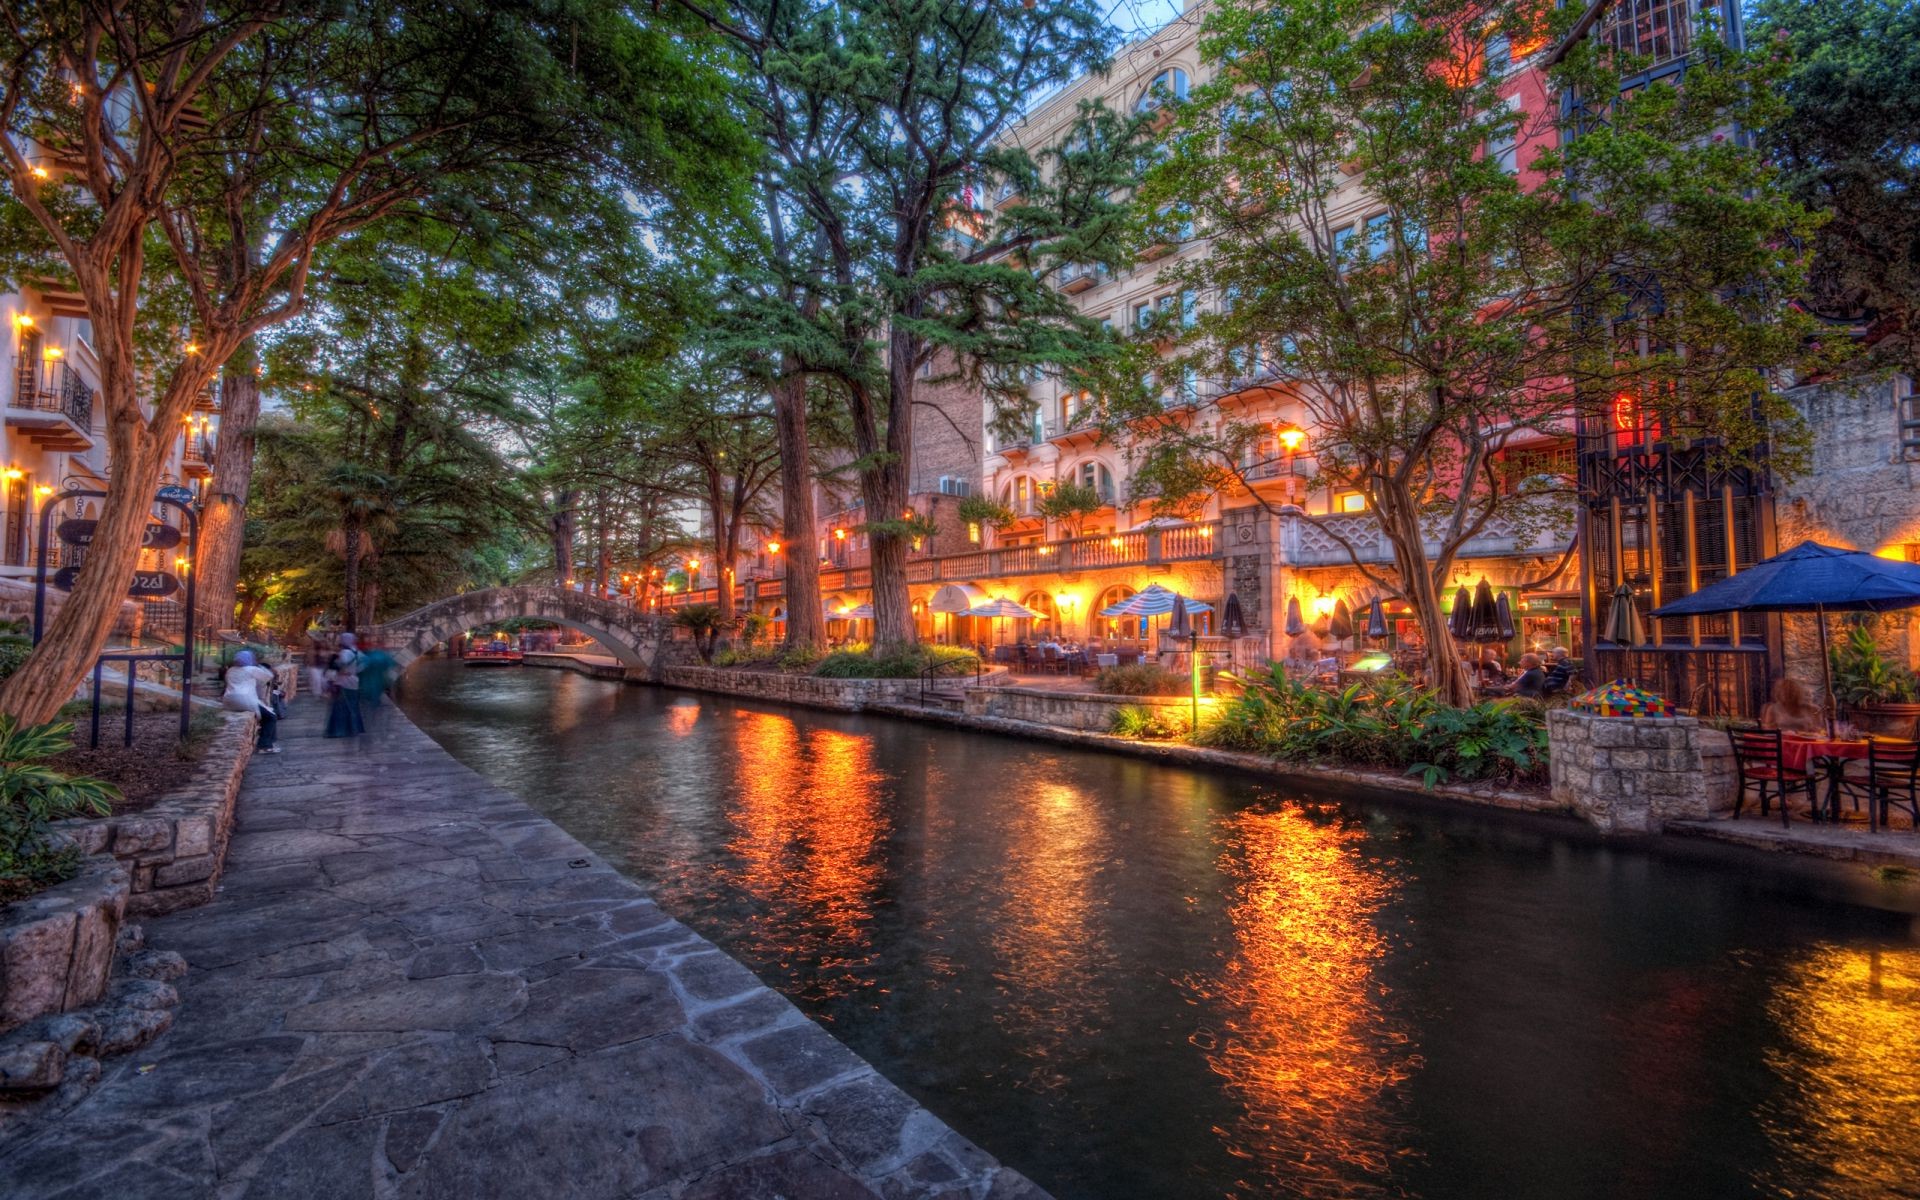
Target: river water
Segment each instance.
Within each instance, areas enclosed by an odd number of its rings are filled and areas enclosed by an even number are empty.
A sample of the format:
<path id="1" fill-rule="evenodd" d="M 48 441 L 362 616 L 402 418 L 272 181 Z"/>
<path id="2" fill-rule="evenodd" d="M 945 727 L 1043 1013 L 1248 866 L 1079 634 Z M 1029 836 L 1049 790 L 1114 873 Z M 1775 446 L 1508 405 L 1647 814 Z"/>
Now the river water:
<path id="1" fill-rule="evenodd" d="M 1307 798 L 1260 782 L 880 718 L 845 716 L 589 680 L 572 673 L 423 661 L 405 677 L 405 711 L 452 754 L 521 797 L 651 889 L 663 906 L 737 957 L 946 1121 L 1065 1200 L 1234 1196 L 1656 1197 L 1920 1195 L 1920 942 L 1911 883 L 1699 851 L 1653 853 L 1607 846 L 1562 823 L 1388 800 Z"/>

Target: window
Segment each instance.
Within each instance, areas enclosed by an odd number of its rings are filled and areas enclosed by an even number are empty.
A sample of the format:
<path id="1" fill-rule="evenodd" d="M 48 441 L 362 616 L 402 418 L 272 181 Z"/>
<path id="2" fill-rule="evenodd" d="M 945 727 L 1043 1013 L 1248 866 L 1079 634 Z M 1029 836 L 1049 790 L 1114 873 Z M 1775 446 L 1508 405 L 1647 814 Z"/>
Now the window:
<path id="1" fill-rule="evenodd" d="M 1095 491 L 1103 502 L 1110 504 L 1114 501 L 1114 481 L 1110 470 L 1107 466 L 1091 461 L 1082 464 L 1078 472 L 1080 485 Z"/>
<path id="2" fill-rule="evenodd" d="M 1142 302 L 1135 305 L 1133 322 L 1135 329 L 1144 331 L 1151 328 L 1154 323 L 1154 305 L 1150 302 Z"/>
<path id="3" fill-rule="evenodd" d="M 1488 77 L 1493 78 L 1506 74 L 1512 68 L 1512 54 L 1511 41 L 1506 34 L 1497 31 L 1489 35 L 1485 45 L 1485 69 Z"/>
<path id="4" fill-rule="evenodd" d="M 972 494 L 972 485 L 970 481 L 959 477 L 941 476 L 939 480 L 939 490 L 941 494 L 964 497 Z"/>
<path id="5" fill-rule="evenodd" d="M 1518 174 L 1518 146 L 1519 120 L 1517 115 L 1506 134 L 1490 140 L 1487 150 L 1488 158 L 1493 161 L 1507 174 Z M 1511 113 L 1518 114 L 1521 109 L 1521 97 L 1517 94 L 1506 98 L 1505 103 Z"/>
<path id="6" fill-rule="evenodd" d="M 1920 460 L 1920 393 L 1916 393 L 1911 383 L 1905 380 L 1896 380 L 1895 384 L 1899 419 L 1899 440 L 1902 459 L 1909 461 Z"/>
<path id="7" fill-rule="evenodd" d="M 1392 244 L 1391 214 L 1381 213 L 1367 218 L 1364 223 L 1364 248 L 1367 255 L 1376 260 L 1384 258 L 1390 255 Z"/>
<path id="8" fill-rule="evenodd" d="M 1152 112 L 1170 101 L 1175 102 L 1185 101 L 1188 96 L 1188 78 L 1183 69 L 1171 68 L 1155 75 L 1137 105 L 1136 111 L 1143 113 Z"/>
<path id="9" fill-rule="evenodd" d="M 1367 511 L 1367 503 L 1364 494 L 1358 491 L 1346 491 L 1335 494 L 1334 507 L 1335 512 L 1345 514 L 1362 513 Z"/>
<path id="10" fill-rule="evenodd" d="M 1348 257 L 1356 229 L 1350 225 L 1334 231 L 1332 243 L 1335 265 L 1343 274 L 1348 264 Z"/>
<path id="11" fill-rule="evenodd" d="M 1605 43 L 1617 52 L 1651 59 L 1654 66 L 1683 57 L 1689 49 L 1691 26 L 1694 14 L 1692 0 L 1616 0 L 1607 16 L 1603 36 Z"/>

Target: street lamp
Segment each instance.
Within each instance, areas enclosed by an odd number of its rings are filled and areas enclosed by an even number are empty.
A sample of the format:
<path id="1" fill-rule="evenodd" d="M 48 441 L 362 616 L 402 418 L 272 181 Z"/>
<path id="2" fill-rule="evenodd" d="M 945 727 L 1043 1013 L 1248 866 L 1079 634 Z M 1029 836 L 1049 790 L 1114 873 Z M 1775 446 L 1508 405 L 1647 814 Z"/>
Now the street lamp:
<path id="1" fill-rule="evenodd" d="M 1296 425 L 1289 424 L 1277 430 L 1277 438 L 1288 455 L 1289 475 L 1288 501 L 1296 504 L 1297 455 L 1301 446 L 1305 443 L 1307 436 L 1305 431 Z"/>

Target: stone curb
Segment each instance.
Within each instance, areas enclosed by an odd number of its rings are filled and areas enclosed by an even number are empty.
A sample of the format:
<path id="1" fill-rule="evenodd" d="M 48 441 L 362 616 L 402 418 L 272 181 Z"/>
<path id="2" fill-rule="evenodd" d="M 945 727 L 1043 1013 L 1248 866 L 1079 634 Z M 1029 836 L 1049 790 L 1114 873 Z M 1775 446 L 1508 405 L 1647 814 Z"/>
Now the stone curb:
<path id="1" fill-rule="evenodd" d="M 129 871 L 109 857 L 85 858 L 76 877 L 7 906 L 0 914 L 0 1033 L 45 1014 L 61 1012 L 96 1002 L 107 990 L 118 931 L 128 905 Z"/>
<path id="2" fill-rule="evenodd" d="M 126 911 L 136 915 L 158 915 L 206 902 L 213 895 L 221 875 L 241 777 L 253 751 L 256 721 L 249 713 L 222 712 L 223 727 L 215 733 L 187 783 L 164 796 L 143 811 L 93 820 L 71 819 L 53 825 L 88 854 L 109 854 L 127 868 L 132 883 Z"/>

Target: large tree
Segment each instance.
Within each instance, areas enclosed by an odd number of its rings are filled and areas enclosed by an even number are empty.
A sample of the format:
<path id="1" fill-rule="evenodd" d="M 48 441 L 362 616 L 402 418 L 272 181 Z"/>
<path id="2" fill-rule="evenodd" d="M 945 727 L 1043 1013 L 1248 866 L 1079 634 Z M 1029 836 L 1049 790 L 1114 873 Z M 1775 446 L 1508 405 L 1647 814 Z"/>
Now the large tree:
<path id="1" fill-rule="evenodd" d="M 47 0 L 7 23 L 1 60 L 0 143 L 11 200 L 30 219 L 6 222 L 44 238 L 50 275 L 64 277 L 84 297 L 99 359 L 110 456 L 109 495 L 85 570 L 33 655 L 0 689 L 0 706 L 26 721 L 46 720 L 71 693 L 103 645 L 131 575 L 155 484 L 181 418 L 239 346 L 302 311 L 319 251 L 397 212 L 496 223 L 576 189 L 619 184 L 651 196 L 692 179 L 714 183 L 739 156 L 712 83 L 675 32 L 625 9 L 587 3 L 369 1 L 345 6 L 259 0 L 210 5 L 172 0 L 136 5 Z M 184 335 L 155 334 L 149 297 L 157 281 L 178 291 L 188 320 Z M 156 370 L 141 372 L 135 348 L 144 332 L 150 344 L 173 343 Z"/>
<path id="2" fill-rule="evenodd" d="M 807 372 L 831 376 L 844 397 L 869 536 L 876 654 L 911 643 L 915 637 L 906 581 L 907 551 L 916 526 L 907 513 L 917 392 L 929 365 L 964 375 L 997 397 L 1024 393 L 1027 367 L 1085 359 L 1098 341 L 1050 283 L 1063 263 L 1118 257 L 1118 238 L 1108 238 L 1117 211 L 1105 172 L 1072 168 L 1114 150 L 1114 122 L 1091 112 L 1083 119 L 1086 137 L 1036 156 L 1004 140 L 1034 96 L 1104 66 L 1112 35 L 1095 4 L 1082 0 L 1036 5 L 1017 0 L 853 0 L 845 4 L 682 0 L 735 40 L 758 130 L 771 149 L 765 182 L 769 226 L 778 243 L 776 299 L 791 313 L 778 324 L 776 381 Z M 987 194 L 1010 181 L 1023 200 L 996 211 Z M 780 391 L 783 432 L 802 392 L 790 382 Z"/>
<path id="3" fill-rule="evenodd" d="M 1223 0 L 1207 18 L 1201 46 L 1220 74 L 1179 110 L 1139 200 L 1151 241 L 1190 221 L 1211 241 L 1207 258 L 1174 272 L 1212 311 L 1150 336 L 1181 344 L 1160 378 L 1251 379 L 1300 405 L 1319 482 L 1359 492 L 1393 553 L 1389 568 L 1355 563 L 1384 593 L 1404 597 L 1427 632 L 1429 679 L 1451 703 L 1470 699 L 1468 682 L 1443 630 L 1440 595 L 1464 547 L 1496 520 L 1541 521 L 1558 482 L 1510 467 L 1515 444 L 1566 434 L 1577 404 L 1625 397 L 1635 416 L 1679 439 L 1712 434 L 1725 454 L 1751 454 L 1770 439 L 1776 467 L 1792 462 L 1791 412 L 1769 393 L 1769 371 L 1797 361 L 1807 327 L 1786 307 L 1802 276 L 1795 244 L 1812 230 L 1804 210 L 1785 199 L 1758 152 L 1725 132 L 1769 115 L 1773 65 L 1703 38 L 1682 87 L 1618 88 L 1629 62 L 1609 61 L 1592 41 L 1576 48 L 1553 78 L 1596 104 L 1569 107 L 1583 123 L 1560 125 L 1556 104 L 1536 120 L 1508 103 L 1503 72 L 1484 66 L 1490 44 L 1535 49 L 1571 17 L 1541 0 L 1277 0 Z M 1142 497 L 1175 508 L 1201 494 L 1249 492 L 1243 466 L 1251 448 L 1275 430 L 1173 384 L 1141 388 L 1137 360 L 1126 377 L 1109 379 L 1108 426 L 1142 457 Z M 1344 540 L 1339 521 L 1290 513 Z"/>
<path id="4" fill-rule="evenodd" d="M 1793 196 L 1828 217 L 1817 236 L 1811 281 L 1812 305 L 1824 316 L 1867 323 L 1866 353 L 1857 365 L 1892 367 L 1920 380 L 1920 6 L 1906 0 L 1762 0 L 1749 30 L 1755 44 L 1790 52 L 1793 64 L 1781 87 L 1787 104 L 1761 130 L 1762 143 L 1782 162 Z"/>

